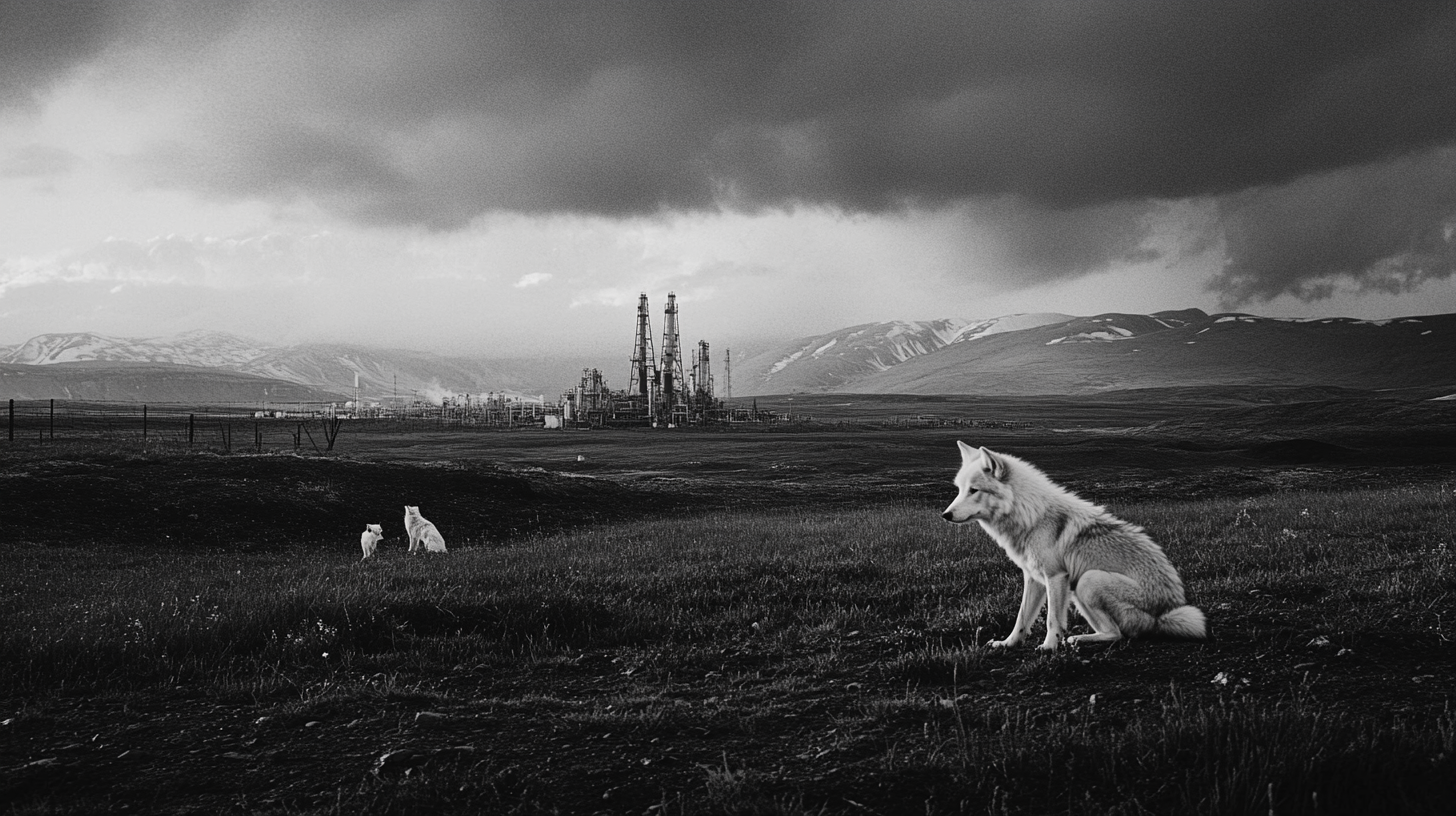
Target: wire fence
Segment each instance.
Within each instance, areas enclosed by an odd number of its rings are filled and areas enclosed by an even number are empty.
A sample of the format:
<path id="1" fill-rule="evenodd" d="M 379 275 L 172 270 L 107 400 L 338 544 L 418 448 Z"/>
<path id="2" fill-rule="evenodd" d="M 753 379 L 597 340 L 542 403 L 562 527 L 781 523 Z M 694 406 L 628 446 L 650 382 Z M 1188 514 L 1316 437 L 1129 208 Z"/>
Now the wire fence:
<path id="1" fill-rule="evenodd" d="M 18 444 L 64 441 L 98 441 L 155 448 L 249 452 L 292 451 L 326 453 L 332 451 L 342 429 L 351 435 L 392 434 L 431 430 L 478 431 L 563 427 L 559 414 L 553 416 L 539 403 L 482 402 L 463 405 L 412 405 L 389 409 L 374 409 L 352 414 L 340 410 L 338 403 L 301 403 L 260 405 L 155 403 L 12 399 L 0 404 L 3 440 Z M 1032 423 L 930 415 L 864 416 L 815 421 L 812 417 L 791 414 L 781 418 L 789 424 L 840 428 L 881 427 L 908 428 L 989 427 L 1025 427 Z"/>
<path id="2" fill-rule="evenodd" d="M 313 450 L 322 453 L 332 450 L 345 418 L 335 413 L 330 403 L 303 403 L 263 410 L 252 406 L 118 403 L 53 400 L 9 400 L 2 418 L 6 442 L 106 441 L 134 443 L 146 447 L 177 447 L 225 451 Z"/>

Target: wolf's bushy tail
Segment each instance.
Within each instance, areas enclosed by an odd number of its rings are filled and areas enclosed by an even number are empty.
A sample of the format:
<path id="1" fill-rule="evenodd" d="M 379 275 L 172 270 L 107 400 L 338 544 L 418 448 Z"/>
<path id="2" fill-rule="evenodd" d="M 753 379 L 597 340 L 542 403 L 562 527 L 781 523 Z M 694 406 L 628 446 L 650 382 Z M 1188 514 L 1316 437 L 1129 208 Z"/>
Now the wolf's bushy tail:
<path id="1" fill-rule="evenodd" d="M 1205 639 L 1207 635 L 1205 616 L 1197 607 L 1185 605 L 1175 608 L 1157 618 L 1156 631 L 1167 636 L 1192 639 Z"/>

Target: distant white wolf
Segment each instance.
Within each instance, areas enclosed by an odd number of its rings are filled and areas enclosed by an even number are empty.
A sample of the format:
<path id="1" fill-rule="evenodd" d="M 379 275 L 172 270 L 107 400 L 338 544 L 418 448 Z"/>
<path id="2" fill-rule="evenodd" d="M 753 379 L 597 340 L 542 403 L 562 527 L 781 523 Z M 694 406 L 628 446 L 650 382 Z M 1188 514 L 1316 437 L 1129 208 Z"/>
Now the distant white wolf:
<path id="1" fill-rule="evenodd" d="M 413 553 L 422 551 L 437 552 L 446 552 L 445 542 L 435 525 L 424 518 L 420 515 L 418 506 L 405 506 L 404 524 L 409 538 L 409 552 Z"/>
<path id="2" fill-rule="evenodd" d="M 378 544 L 383 538 L 381 525 L 377 524 L 368 524 L 366 530 L 362 533 L 360 542 L 363 553 L 362 560 L 370 558 L 375 554 Z"/>
<path id="3" fill-rule="evenodd" d="M 1039 650 L 1055 650 L 1066 633 L 1069 601 L 1096 633 L 1065 638 L 1068 644 L 1107 642 L 1149 633 L 1196 639 L 1206 638 L 1205 617 L 1199 609 L 1186 604 L 1183 583 L 1161 548 L 1139 527 L 1118 518 L 1060 486 L 1033 465 L 1013 456 L 957 442 L 963 460 L 954 481 L 960 493 L 941 515 L 957 525 L 976 520 L 1023 572 L 1023 596 L 1013 631 L 1005 639 L 989 641 L 990 647 L 1012 647 L 1024 641 L 1047 601 L 1047 632 Z"/>

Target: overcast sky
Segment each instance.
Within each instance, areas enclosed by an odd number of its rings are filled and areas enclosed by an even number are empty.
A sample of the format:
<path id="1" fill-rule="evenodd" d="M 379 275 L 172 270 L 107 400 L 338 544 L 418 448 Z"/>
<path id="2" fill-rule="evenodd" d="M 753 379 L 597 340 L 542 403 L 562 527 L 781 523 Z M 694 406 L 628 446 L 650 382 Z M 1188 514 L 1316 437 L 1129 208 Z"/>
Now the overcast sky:
<path id="1" fill-rule="evenodd" d="M 677 292 L 685 341 L 732 345 L 760 336 L 801 336 L 864 322 L 1054 311 L 1082 314 L 1195 307 L 1272 315 L 1385 317 L 1456 310 L 1456 2 L 797 2 L 257 2 L 0 0 L 0 343 L 17 343 L 43 331 L 155 336 L 204 327 L 274 342 L 334 339 L 453 352 L 629 354 L 638 292 L 649 293 L 657 332 L 667 291 Z"/>

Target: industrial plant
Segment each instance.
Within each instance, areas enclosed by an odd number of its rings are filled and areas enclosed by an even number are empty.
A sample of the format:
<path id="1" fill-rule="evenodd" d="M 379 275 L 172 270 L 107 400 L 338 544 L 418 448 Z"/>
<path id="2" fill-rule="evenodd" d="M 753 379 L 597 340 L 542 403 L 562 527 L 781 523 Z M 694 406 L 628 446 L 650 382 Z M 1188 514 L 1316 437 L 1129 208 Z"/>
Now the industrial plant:
<path id="1" fill-rule="evenodd" d="M 355 376 L 354 399 L 341 403 L 274 403 L 254 412 L 254 419 L 359 419 L 502 428 L 573 428 L 632 427 L 673 428 L 748 423 L 772 424 L 800 421 L 804 418 L 758 409 L 756 399 L 750 407 L 730 407 L 732 370 L 729 351 L 724 352 L 722 397 L 716 389 L 709 343 L 704 340 L 685 352 L 680 337 L 676 294 L 668 293 L 660 346 L 655 346 L 647 294 L 640 294 L 626 389 L 614 390 L 600 368 L 584 369 L 577 384 L 553 403 L 542 396 L 512 393 L 458 394 L 437 387 L 366 399 Z"/>
<path id="2" fill-rule="evenodd" d="M 627 389 L 612 391 L 600 369 L 585 369 L 576 387 L 562 395 L 560 422 L 566 427 L 632 426 L 673 427 L 755 421 L 759 419 L 752 410 L 731 408 L 716 396 L 708 341 L 700 341 L 685 357 L 680 337 L 675 293 L 668 293 L 663 320 L 663 331 L 660 355 L 654 349 L 647 294 L 639 295 L 636 319 L 636 329 Z M 731 368 L 725 368 L 725 378 L 731 384 Z M 731 396 L 731 385 L 726 384 L 725 395 Z"/>

